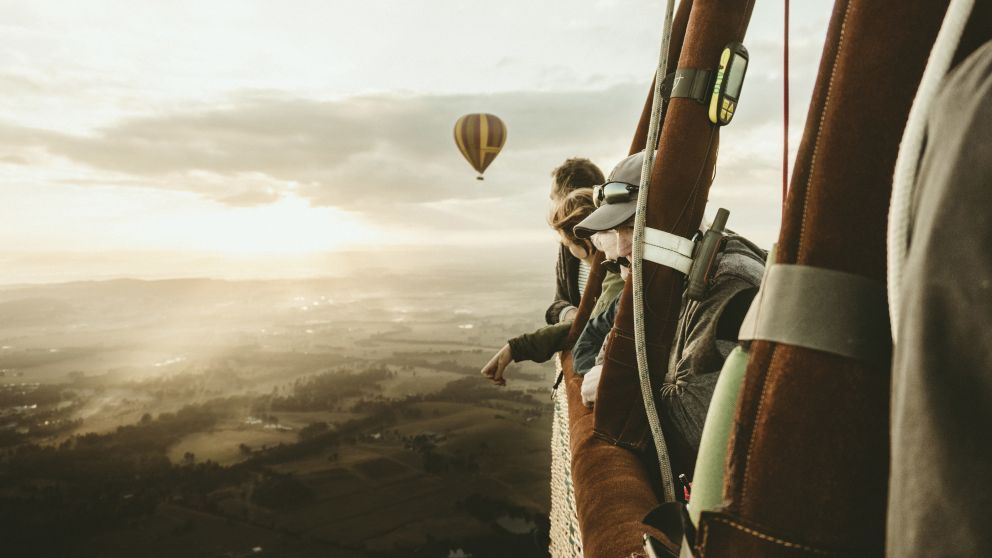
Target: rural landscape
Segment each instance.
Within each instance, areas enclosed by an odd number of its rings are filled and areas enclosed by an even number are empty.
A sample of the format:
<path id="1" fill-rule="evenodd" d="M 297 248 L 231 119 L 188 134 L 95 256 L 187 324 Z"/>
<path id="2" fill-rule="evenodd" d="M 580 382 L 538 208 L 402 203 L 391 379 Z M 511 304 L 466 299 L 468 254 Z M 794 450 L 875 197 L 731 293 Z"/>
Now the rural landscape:
<path id="1" fill-rule="evenodd" d="M 514 365 L 506 388 L 493 387 L 478 370 L 506 338 L 539 327 L 550 296 L 550 281 L 536 281 L 533 273 L 480 269 L 467 274 L 438 270 L 397 276 L 374 272 L 307 280 L 232 281 L 206 279 L 118 280 L 0 287 L 0 530 L 4 556 L 330 556 L 343 558 L 417 556 L 547 556 L 552 363 Z"/>

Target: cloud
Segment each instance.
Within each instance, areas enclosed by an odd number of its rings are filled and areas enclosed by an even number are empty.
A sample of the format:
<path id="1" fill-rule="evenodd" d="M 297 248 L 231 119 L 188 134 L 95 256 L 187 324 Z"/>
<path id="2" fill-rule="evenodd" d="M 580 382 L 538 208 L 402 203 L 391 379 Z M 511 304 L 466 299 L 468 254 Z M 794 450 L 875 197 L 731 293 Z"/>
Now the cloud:
<path id="1" fill-rule="evenodd" d="M 26 94 L 34 95 L 49 92 L 44 83 L 30 76 L 18 73 L 10 72 L 0 72 L 0 87 L 5 91 L 7 95 Z"/>
<path id="2" fill-rule="evenodd" d="M 73 180 L 77 184 L 107 184 L 187 191 L 230 206 L 269 204 L 290 193 L 319 206 L 332 206 L 391 223 L 407 223 L 442 230 L 478 227 L 542 227 L 551 169 L 569 156 L 589 156 L 606 170 L 626 152 L 648 87 L 642 83 L 630 83 L 597 90 L 566 92 L 521 92 L 486 95 L 373 95 L 333 100 L 318 100 L 255 92 L 233 97 L 222 106 L 128 118 L 83 135 L 0 124 L 0 146 L 6 150 L 37 149 L 100 172 L 107 179 Z M 461 114 L 480 111 L 498 114 L 508 125 L 508 142 L 482 183 L 454 147 L 452 125 Z M 757 94 L 775 79 L 755 72 L 742 103 L 755 103 L 734 125 L 735 133 L 759 132 L 775 114 L 775 107 Z"/>
<path id="3" fill-rule="evenodd" d="M 0 156 L 0 163 L 5 164 L 15 165 L 19 165 L 23 166 L 28 164 L 28 159 L 22 156 L 12 155 L 6 155 L 4 156 Z"/>
<path id="4" fill-rule="evenodd" d="M 108 179 L 170 189 L 183 189 L 237 205 L 253 200 L 263 203 L 272 197 L 258 195 L 271 189 L 294 190 L 314 203 L 363 212 L 389 206 L 492 196 L 493 191 L 474 181 L 474 172 L 461 158 L 452 139 L 452 124 L 461 114 L 483 110 L 500 115 L 509 125 L 509 142 L 490 172 L 490 180 L 499 182 L 502 194 L 513 196 L 547 184 L 549 171 L 567 155 L 622 151 L 630 135 L 643 92 L 643 86 L 623 86 L 599 91 L 567 93 L 512 93 L 484 96 L 372 96 L 326 101 L 252 94 L 221 107 L 127 119 L 84 135 L 0 125 L 0 144 L 9 150 L 18 146 L 42 148 L 48 153 L 108 173 Z M 246 188 L 241 177 L 265 177 L 253 186 Z M 203 176 L 225 179 L 206 182 Z"/>

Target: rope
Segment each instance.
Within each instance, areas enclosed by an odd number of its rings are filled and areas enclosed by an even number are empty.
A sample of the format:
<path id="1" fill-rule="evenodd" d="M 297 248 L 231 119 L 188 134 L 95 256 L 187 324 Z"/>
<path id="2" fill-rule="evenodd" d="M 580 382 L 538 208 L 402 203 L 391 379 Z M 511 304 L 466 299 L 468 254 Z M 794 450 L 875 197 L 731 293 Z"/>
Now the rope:
<path id="1" fill-rule="evenodd" d="M 789 176 L 789 68 L 789 18 L 790 4 L 789 0 L 784 0 L 784 69 L 783 92 L 784 129 L 783 136 L 783 165 L 782 188 L 782 207 L 784 213 L 786 204 Z"/>
<path id="2" fill-rule="evenodd" d="M 891 330 L 893 342 L 897 341 L 898 327 L 901 309 L 900 294 L 903 280 L 902 276 L 908 250 L 911 221 L 911 205 L 914 194 L 915 179 L 926 133 L 926 126 L 932 104 L 948 71 L 974 4 L 974 0 L 951 0 L 922 77 L 920 85 L 910 111 L 896 161 L 887 230 L 887 289 Z"/>
<path id="3" fill-rule="evenodd" d="M 634 317 L 636 356 L 642 397 L 660 468 L 665 503 L 676 501 L 676 491 L 667 448 L 655 404 L 648 366 L 645 335 L 643 283 L 643 262 L 646 210 L 650 178 L 657 144 L 663 103 L 661 85 L 666 75 L 675 0 L 668 0 L 666 9 L 659 60 L 654 82 L 651 118 L 648 131 L 643 162 L 635 216 L 632 262 Z"/>

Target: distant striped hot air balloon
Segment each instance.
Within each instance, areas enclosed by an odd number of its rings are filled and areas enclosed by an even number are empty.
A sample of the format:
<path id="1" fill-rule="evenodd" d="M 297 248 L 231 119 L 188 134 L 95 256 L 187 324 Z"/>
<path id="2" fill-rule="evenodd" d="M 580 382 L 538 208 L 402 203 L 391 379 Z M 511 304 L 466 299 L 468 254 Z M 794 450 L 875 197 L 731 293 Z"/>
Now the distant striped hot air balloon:
<path id="1" fill-rule="evenodd" d="M 499 118 L 491 114 L 478 113 L 465 115 L 459 118 L 455 124 L 454 131 L 454 139 L 461 153 L 472 166 L 479 173 L 478 180 L 483 180 L 482 174 L 498 155 L 504 144 L 507 136 L 506 126 Z"/>

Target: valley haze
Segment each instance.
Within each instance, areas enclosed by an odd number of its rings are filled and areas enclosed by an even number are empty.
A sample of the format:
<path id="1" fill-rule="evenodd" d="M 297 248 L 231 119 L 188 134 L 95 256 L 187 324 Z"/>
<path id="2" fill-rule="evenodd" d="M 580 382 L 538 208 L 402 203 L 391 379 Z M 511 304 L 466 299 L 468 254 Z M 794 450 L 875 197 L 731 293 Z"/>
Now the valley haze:
<path id="1" fill-rule="evenodd" d="M 550 299 L 549 272 L 484 265 L 399 273 L 376 268 L 348 268 L 342 276 L 304 279 L 226 280 L 191 278 L 152 280 L 120 279 L 1 287 L 0 297 L 0 516 L 5 546 L 16 556 L 249 556 L 369 556 L 444 555 L 461 550 L 474 556 L 547 555 L 552 364 L 515 366 L 505 389 L 493 386 L 478 375 L 481 366 L 504 339 L 540 325 L 541 309 Z"/>

